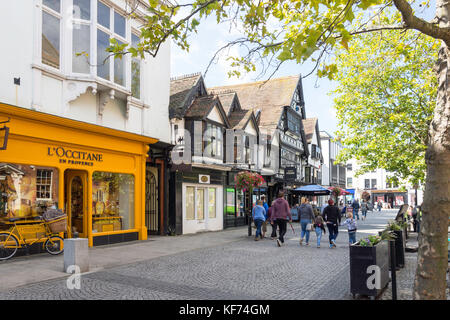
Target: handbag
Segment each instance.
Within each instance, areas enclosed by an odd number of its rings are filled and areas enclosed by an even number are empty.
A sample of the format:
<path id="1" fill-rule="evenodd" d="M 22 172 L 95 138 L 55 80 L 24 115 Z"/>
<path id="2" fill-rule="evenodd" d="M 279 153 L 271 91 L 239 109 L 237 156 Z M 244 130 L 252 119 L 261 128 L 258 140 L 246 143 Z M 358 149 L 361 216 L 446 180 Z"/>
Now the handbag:
<path id="1" fill-rule="evenodd" d="M 306 227 L 306 230 L 309 231 L 313 231 L 313 224 L 312 223 L 308 223 Z"/>

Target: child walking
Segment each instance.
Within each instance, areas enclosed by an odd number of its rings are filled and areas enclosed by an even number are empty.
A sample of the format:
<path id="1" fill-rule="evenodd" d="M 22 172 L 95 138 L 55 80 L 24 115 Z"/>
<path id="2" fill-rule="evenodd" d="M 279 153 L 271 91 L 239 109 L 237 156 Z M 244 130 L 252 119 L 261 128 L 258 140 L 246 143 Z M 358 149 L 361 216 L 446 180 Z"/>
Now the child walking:
<path id="1" fill-rule="evenodd" d="M 347 213 L 347 218 L 343 223 L 342 225 L 347 225 L 348 230 L 349 242 L 350 245 L 356 242 L 356 237 L 357 225 L 356 220 L 353 219 L 353 217 L 352 213 Z"/>
<path id="2" fill-rule="evenodd" d="M 317 215 L 319 216 L 315 217 L 314 224 L 317 240 L 317 248 L 320 248 L 320 245 L 322 233 L 323 230 L 324 235 L 326 232 L 324 224 L 324 221 L 321 215 Z"/>

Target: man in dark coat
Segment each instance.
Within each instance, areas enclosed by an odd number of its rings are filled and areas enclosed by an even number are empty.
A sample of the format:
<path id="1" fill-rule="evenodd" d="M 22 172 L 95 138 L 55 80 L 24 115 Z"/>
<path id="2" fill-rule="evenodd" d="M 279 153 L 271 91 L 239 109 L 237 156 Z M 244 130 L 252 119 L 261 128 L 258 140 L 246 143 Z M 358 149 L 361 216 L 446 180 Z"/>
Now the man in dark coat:
<path id="1" fill-rule="evenodd" d="M 324 209 L 323 216 L 325 222 L 329 231 L 329 238 L 330 248 L 336 248 L 336 244 L 335 241 L 338 235 L 338 228 L 341 222 L 341 216 L 340 211 L 338 207 L 334 205 L 334 201 L 331 199 L 327 201 L 329 205 Z"/>

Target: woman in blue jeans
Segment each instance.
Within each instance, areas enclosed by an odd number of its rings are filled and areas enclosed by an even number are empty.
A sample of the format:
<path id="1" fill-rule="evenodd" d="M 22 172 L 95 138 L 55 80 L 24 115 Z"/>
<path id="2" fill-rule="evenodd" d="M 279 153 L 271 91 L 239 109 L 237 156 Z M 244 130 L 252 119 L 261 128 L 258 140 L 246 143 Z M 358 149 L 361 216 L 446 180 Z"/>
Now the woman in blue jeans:
<path id="1" fill-rule="evenodd" d="M 309 203 L 308 199 L 304 196 L 301 201 L 302 204 L 300 206 L 298 210 L 299 212 L 299 216 L 301 227 L 301 231 L 300 244 L 301 246 L 303 242 L 303 238 L 306 236 L 306 245 L 309 245 L 310 231 L 311 230 L 307 230 L 307 225 L 313 223 L 315 217 L 313 211 L 312 207 Z"/>
<path id="2" fill-rule="evenodd" d="M 258 241 L 260 236 L 262 239 L 262 235 L 261 228 L 263 223 L 266 219 L 266 214 L 265 210 L 263 206 L 263 201 L 258 199 L 257 204 L 253 209 L 252 212 L 252 216 L 257 229 L 255 237 L 255 241 Z"/>

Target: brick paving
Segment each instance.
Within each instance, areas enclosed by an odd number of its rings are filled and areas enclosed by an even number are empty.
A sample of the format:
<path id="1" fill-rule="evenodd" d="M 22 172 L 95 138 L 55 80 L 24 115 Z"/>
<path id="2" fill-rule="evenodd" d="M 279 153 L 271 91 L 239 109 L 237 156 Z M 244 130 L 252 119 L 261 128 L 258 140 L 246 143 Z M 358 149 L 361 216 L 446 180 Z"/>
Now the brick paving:
<path id="1" fill-rule="evenodd" d="M 336 249 L 328 249 L 328 233 L 322 237 L 322 248 L 316 248 L 316 238 L 313 232 L 309 246 L 300 246 L 298 242 L 300 231 L 299 223 L 294 223 L 295 236 L 288 227 L 286 245 L 280 248 L 276 246 L 276 242 L 267 238 L 258 242 L 253 241 L 253 237 L 246 236 L 247 231 L 246 227 L 220 232 L 213 232 L 199 235 L 161 238 L 153 242 L 162 244 L 182 240 L 186 249 L 180 252 L 102 270 L 81 275 L 81 289 L 67 289 L 66 278 L 48 280 L 0 291 L 0 299 L 37 299 L 60 300 L 102 299 L 125 300 L 129 299 L 168 300 L 190 299 L 203 300 L 230 300 L 279 299 L 290 300 L 313 299 L 352 299 L 349 289 L 349 258 L 348 237 L 344 227 L 340 228 Z M 375 234 L 386 226 L 387 220 L 395 217 L 395 211 L 383 211 L 374 213 L 369 212 L 367 221 L 359 221 L 357 239 L 368 234 Z M 206 245 L 210 241 L 211 245 L 189 249 L 189 241 L 197 242 L 200 237 Z M 123 245 L 121 247 L 131 255 L 133 245 Z M 227 241 L 216 241 L 223 236 Z"/>

